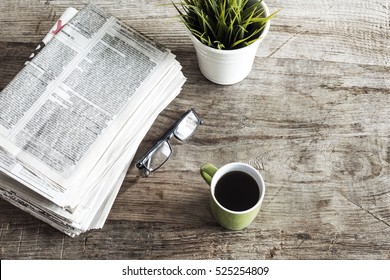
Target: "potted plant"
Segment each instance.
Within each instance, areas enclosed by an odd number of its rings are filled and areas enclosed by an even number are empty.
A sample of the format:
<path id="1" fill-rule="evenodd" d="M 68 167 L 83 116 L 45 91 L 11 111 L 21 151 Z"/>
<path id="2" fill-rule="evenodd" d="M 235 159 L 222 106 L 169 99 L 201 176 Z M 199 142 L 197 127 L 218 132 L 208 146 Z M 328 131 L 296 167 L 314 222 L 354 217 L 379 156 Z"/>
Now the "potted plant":
<path id="1" fill-rule="evenodd" d="M 180 18 L 187 28 L 190 37 L 195 47 L 197 55 L 199 69 L 206 78 L 215 83 L 224 85 L 228 85 L 236 83 L 242 80 L 248 75 L 251 70 L 256 53 L 259 45 L 268 32 L 270 24 L 270 19 L 275 13 L 271 15 L 266 5 L 263 0 L 181 0 L 179 4 L 172 3 L 177 10 Z"/>

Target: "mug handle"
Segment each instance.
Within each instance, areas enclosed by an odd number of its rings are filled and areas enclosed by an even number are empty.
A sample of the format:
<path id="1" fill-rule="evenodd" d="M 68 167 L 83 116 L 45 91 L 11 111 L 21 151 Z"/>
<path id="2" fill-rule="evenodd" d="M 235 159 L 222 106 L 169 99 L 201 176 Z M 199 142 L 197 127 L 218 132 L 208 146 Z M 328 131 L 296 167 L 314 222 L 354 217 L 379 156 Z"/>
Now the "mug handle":
<path id="1" fill-rule="evenodd" d="M 203 164 L 200 168 L 200 171 L 201 175 L 203 178 L 208 184 L 208 185 L 212 185 L 211 184 L 212 179 L 216 172 L 217 172 L 218 168 L 216 167 L 210 163 L 205 163 L 207 164 Z"/>

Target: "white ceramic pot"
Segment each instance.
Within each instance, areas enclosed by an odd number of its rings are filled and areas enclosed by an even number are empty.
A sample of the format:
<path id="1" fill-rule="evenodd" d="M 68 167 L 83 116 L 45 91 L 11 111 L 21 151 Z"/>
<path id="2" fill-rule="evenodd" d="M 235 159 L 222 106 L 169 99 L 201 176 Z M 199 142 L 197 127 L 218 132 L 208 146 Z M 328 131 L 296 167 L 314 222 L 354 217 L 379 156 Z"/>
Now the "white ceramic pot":
<path id="1" fill-rule="evenodd" d="M 248 46 L 239 49 L 229 50 L 221 50 L 209 47 L 203 44 L 193 35 L 188 30 L 188 32 L 196 50 L 199 69 L 207 79 L 215 83 L 223 85 L 229 85 L 237 83 L 241 81 L 250 73 L 257 50 L 260 43 L 267 34 L 270 26 L 270 21 L 267 21 L 266 25 L 262 32 L 260 38 Z M 269 10 L 263 0 L 262 5 L 265 10 L 265 17 L 269 16 Z"/>

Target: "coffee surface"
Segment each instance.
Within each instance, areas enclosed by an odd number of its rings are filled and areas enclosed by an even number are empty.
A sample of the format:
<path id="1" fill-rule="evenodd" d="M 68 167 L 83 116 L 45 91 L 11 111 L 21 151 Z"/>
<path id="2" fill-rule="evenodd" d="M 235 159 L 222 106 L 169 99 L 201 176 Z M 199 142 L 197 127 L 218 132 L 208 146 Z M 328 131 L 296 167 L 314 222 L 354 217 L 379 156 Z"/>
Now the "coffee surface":
<path id="1" fill-rule="evenodd" d="M 218 202 L 224 207 L 230 210 L 235 211 L 244 211 L 249 209 L 253 207 L 258 202 L 260 195 L 260 191 L 256 181 L 252 176 L 244 172 L 240 171 L 233 171 L 223 175 L 219 180 L 215 188 L 215 196 Z"/>

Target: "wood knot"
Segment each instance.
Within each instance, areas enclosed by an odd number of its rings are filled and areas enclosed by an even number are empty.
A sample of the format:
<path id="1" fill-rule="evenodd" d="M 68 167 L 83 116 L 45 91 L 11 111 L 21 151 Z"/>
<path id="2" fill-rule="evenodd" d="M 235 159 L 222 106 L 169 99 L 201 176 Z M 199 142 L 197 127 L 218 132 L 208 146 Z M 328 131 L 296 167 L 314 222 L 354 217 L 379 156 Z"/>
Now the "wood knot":
<path id="1" fill-rule="evenodd" d="M 311 240 L 312 238 L 310 234 L 306 233 L 300 233 L 296 234 L 296 237 L 301 240 Z"/>

